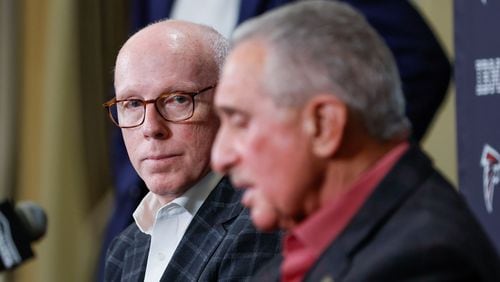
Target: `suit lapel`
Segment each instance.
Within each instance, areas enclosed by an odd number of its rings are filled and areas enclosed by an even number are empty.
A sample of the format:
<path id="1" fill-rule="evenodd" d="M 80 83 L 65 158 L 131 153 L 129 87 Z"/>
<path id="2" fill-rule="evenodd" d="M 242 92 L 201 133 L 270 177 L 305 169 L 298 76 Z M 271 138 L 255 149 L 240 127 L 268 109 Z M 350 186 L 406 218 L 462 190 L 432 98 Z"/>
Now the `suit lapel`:
<path id="1" fill-rule="evenodd" d="M 242 207 L 239 203 L 241 196 L 241 192 L 235 190 L 231 187 L 227 178 L 223 178 L 206 200 L 193 219 L 175 252 L 162 278 L 162 281 L 169 281 L 182 276 L 190 280 L 197 280 L 211 257 L 226 235 L 226 231 L 223 224 L 237 216 L 241 212 Z"/>
<path id="2" fill-rule="evenodd" d="M 350 258 L 361 248 L 370 241 L 370 237 L 377 232 L 378 228 L 382 226 L 400 205 L 416 190 L 432 171 L 431 162 L 417 147 L 411 147 L 401 158 L 377 187 L 350 222 L 346 228 L 340 235 L 323 254 L 307 276 L 307 281 L 319 281 L 323 278 L 325 273 L 333 274 L 335 280 L 340 280 L 344 272 L 348 269 L 350 262 Z"/>
<path id="3" fill-rule="evenodd" d="M 148 252 L 149 252 L 150 236 L 143 233 L 137 229 L 134 234 L 132 240 L 133 244 L 132 248 L 129 248 L 126 253 L 124 259 L 124 264 L 123 269 L 131 270 L 127 273 L 123 273 L 123 281 L 144 281 Z"/>

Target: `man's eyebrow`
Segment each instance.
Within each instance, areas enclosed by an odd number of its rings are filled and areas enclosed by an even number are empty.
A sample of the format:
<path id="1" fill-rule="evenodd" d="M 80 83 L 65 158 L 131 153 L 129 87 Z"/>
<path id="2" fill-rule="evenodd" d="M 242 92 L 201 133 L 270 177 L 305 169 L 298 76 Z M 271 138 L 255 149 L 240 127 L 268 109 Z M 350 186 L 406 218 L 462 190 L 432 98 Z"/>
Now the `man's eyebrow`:
<path id="1" fill-rule="evenodd" d="M 227 106 L 221 105 L 223 106 L 216 106 L 215 109 L 218 115 L 232 116 L 235 115 L 239 114 L 242 115 L 246 115 L 247 113 L 243 110 L 237 109 L 233 107 Z"/>
<path id="2" fill-rule="evenodd" d="M 235 111 L 235 109 L 227 106 L 215 106 L 215 110 L 218 115 L 223 115 L 221 114 L 228 115 L 232 115 Z"/>
<path id="3" fill-rule="evenodd" d="M 198 91 L 200 90 L 195 87 L 197 86 L 178 86 L 172 87 L 174 86 L 169 86 L 162 89 L 161 94 L 180 93 L 194 93 Z"/>
<path id="4" fill-rule="evenodd" d="M 195 93 L 199 91 L 201 89 L 198 89 L 196 85 L 192 85 L 184 84 L 186 85 L 168 86 L 167 86 L 163 88 L 158 92 L 158 96 L 161 95 L 165 94 L 178 93 Z M 134 99 L 134 97 L 141 97 L 140 93 L 137 92 L 134 87 L 127 87 L 122 90 L 120 94 L 121 99 L 130 99 L 130 98 Z"/>

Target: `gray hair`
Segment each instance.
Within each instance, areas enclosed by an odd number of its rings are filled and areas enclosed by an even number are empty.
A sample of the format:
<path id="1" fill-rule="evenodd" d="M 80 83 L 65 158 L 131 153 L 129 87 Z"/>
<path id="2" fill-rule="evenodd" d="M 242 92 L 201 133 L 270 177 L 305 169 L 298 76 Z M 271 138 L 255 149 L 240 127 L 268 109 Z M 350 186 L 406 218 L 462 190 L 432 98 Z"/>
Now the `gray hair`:
<path id="1" fill-rule="evenodd" d="M 229 42 L 226 38 L 213 28 L 207 25 L 199 24 L 201 30 L 204 34 L 204 38 L 207 45 L 214 53 L 214 59 L 216 64 L 218 68 L 218 72 L 221 73 L 224 62 L 229 52 Z"/>
<path id="2" fill-rule="evenodd" d="M 304 1 L 282 7 L 245 23 L 234 32 L 233 44 L 252 39 L 261 41 L 267 49 L 266 63 L 264 67 L 264 87 L 278 106 L 295 106 L 303 104 L 314 95 L 322 92 L 332 93 L 346 104 L 351 112 L 359 117 L 372 137 L 386 140 L 407 135 L 410 126 L 404 110 L 404 101 L 398 71 L 393 57 L 381 38 L 362 16 L 348 5 L 334 1 Z"/>

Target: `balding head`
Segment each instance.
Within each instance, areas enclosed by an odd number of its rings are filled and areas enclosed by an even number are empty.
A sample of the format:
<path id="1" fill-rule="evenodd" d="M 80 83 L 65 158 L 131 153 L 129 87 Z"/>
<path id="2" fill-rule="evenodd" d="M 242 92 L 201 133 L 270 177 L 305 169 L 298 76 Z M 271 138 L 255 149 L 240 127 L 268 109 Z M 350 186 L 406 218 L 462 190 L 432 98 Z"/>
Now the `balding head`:
<path id="1" fill-rule="evenodd" d="M 122 129 L 123 136 L 131 162 L 150 190 L 159 197 L 161 202 L 165 203 L 182 194 L 209 172 L 210 151 L 219 123 L 213 108 L 213 90 L 218 81 L 219 71 L 228 48 L 226 41 L 219 33 L 209 27 L 183 21 L 168 20 L 153 24 L 141 30 L 132 36 L 121 49 L 117 59 L 115 71 L 115 85 L 116 99 L 120 101 L 122 108 L 134 109 L 134 113 L 145 114 L 140 126 Z M 193 107 L 193 114 L 185 120 L 172 122 L 167 120 L 159 111 L 159 106 L 165 111 L 174 111 L 183 107 Z M 145 111 L 140 107 L 136 107 L 137 101 L 163 101 L 156 105 L 146 104 Z M 159 97 L 172 97 L 168 105 L 161 104 L 166 100 L 155 100 Z M 188 99 L 185 95 L 193 97 Z"/>
<path id="2" fill-rule="evenodd" d="M 124 45 L 120 51 L 116 63 L 116 69 L 120 70 L 124 68 L 128 69 L 130 65 L 136 65 L 150 59 L 158 65 L 187 65 L 195 72 L 206 80 L 216 81 L 226 55 L 228 51 L 228 45 L 227 40 L 212 28 L 207 26 L 179 20 L 166 20 L 149 25 L 132 36 Z M 160 70 L 151 64 L 151 66 L 155 71 Z"/>

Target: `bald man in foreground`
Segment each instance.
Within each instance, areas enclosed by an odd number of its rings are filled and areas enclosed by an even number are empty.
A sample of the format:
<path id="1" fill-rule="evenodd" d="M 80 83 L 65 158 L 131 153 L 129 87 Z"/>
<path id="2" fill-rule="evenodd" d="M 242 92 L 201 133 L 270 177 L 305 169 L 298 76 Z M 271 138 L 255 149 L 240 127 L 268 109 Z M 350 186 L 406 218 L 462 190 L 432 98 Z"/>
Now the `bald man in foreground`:
<path id="1" fill-rule="evenodd" d="M 104 104 L 113 123 L 121 128 L 128 155 L 135 169 L 148 187 L 149 191 L 137 208 L 133 215 L 135 221 L 113 241 L 106 256 L 105 281 L 247 281 L 258 268 L 279 253 L 279 233 L 258 233 L 251 223 L 248 210 L 240 204 L 241 192 L 234 190 L 228 180 L 210 170 L 210 151 L 219 123 L 218 119 L 213 110 L 213 95 L 217 84 L 219 71 L 228 49 L 227 41 L 218 33 L 209 27 L 182 21 L 168 20 L 146 27 L 131 37 L 121 49 L 116 61 L 115 78 L 116 97 Z"/>

